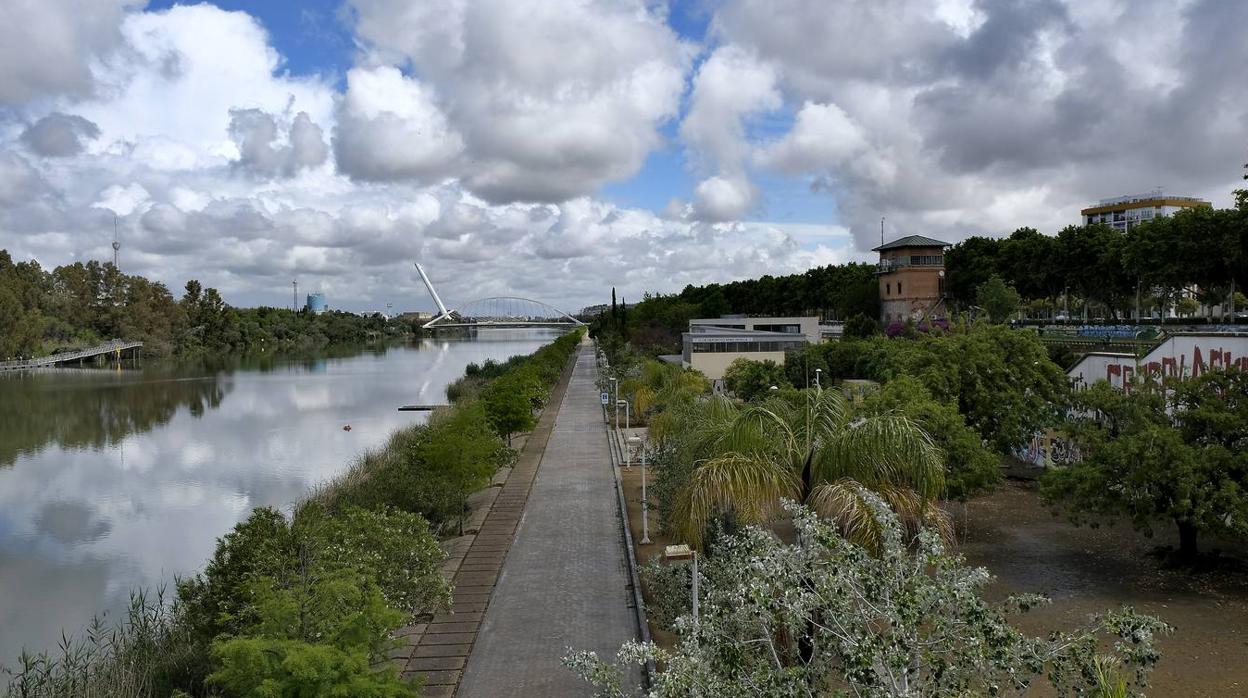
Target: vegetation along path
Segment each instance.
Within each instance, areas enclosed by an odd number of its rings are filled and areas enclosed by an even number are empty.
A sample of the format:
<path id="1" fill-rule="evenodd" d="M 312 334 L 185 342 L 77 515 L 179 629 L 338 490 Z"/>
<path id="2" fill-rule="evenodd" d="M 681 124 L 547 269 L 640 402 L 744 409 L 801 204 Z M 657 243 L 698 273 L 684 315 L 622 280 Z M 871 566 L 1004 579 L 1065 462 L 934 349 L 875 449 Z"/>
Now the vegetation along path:
<path id="1" fill-rule="evenodd" d="M 568 647 L 596 650 L 610 657 L 622 643 L 636 637 L 636 624 L 622 538 L 616 494 L 597 390 L 594 384 L 594 354 L 588 344 L 581 349 L 515 535 L 498 577 L 463 675 L 458 695 L 462 698 L 479 698 L 507 695 L 542 696 L 585 696 L 592 689 L 559 662 Z M 493 573 L 486 573 L 484 581 L 492 581 Z"/>

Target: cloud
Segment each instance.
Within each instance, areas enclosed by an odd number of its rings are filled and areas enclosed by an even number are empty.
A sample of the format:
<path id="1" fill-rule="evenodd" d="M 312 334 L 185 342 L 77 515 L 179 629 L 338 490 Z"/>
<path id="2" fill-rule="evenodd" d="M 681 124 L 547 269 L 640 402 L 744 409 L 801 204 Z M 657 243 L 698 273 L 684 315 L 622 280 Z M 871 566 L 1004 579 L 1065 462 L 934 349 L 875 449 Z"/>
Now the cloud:
<path id="1" fill-rule="evenodd" d="M 756 200 L 757 192 L 751 183 L 743 177 L 726 178 L 719 176 L 713 176 L 699 183 L 695 189 L 695 194 L 692 206 L 692 217 L 698 220 L 716 222 L 722 222 L 740 219 L 747 213 Z"/>
<path id="2" fill-rule="evenodd" d="M 21 134 L 21 139 L 31 151 L 38 155 L 48 157 L 66 157 L 76 155 L 82 152 L 86 141 L 98 138 L 100 130 L 94 123 L 80 116 L 54 112 L 35 122 Z"/>
<path id="3" fill-rule="evenodd" d="M 48 185 L 40 173 L 26 160 L 19 155 L 11 152 L 6 153 L 0 152 L 0 205 L 13 206 L 27 202 L 48 189 Z"/>
<path id="4" fill-rule="evenodd" d="M 300 170 L 315 167 L 322 164 L 327 159 L 328 151 L 321 128 L 313 122 L 306 112 L 299 112 L 290 124 L 286 134 L 288 143 L 278 145 L 279 133 L 278 123 L 273 116 L 259 109 L 231 109 L 229 132 L 241 155 L 235 164 L 239 169 L 264 177 L 291 176 Z"/>
<path id="5" fill-rule="evenodd" d="M 1221 205 L 1239 180 L 1248 115 L 1247 43 L 1237 40 L 1248 5 L 1210 0 L 1070 1 L 777 0 L 773 3 L 732 0 L 712 4 L 706 46 L 692 47 L 668 27 L 662 3 L 622 0 L 352 1 L 357 63 L 344 75 L 295 76 L 255 17 L 202 4 L 148 12 L 101 0 L 78 14 L 100 24 L 87 27 L 61 3 L 23 4 L 17 10 L 55 18 L 68 34 L 42 29 L 53 48 L 65 36 L 86 36 L 70 61 L 39 78 L 22 56 L 0 83 L 0 185 L 0 235 L 15 257 L 49 264 L 109 256 L 114 210 L 123 240 L 122 267 L 180 288 L 189 277 L 220 288 L 234 304 L 286 304 L 291 278 L 326 291 L 340 308 L 430 307 L 410 262 L 421 260 L 451 301 L 516 293 L 570 307 L 601 300 L 613 281 L 629 299 L 694 283 L 805 270 L 809 265 L 865 258 L 886 215 L 889 236 L 919 233 L 950 240 L 1031 225 L 1050 232 L 1076 219 L 1079 206 L 1102 197 L 1165 185 L 1174 193 L 1210 196 Z M 686 158 L 688 180 L 659 195 L 679 197 L 661 214 L 604 201 L 603 185 L 637 176 L 648 155 L 663 147 Z M 776 202 L 774 182 L 827 199 L 828 224 L 767 223 Z M 21 38 L 30 55 L 52 56 L 51 49 Z M 661 170 L 646 188 L 671 181 Z"/>
<path id="6" fill-rule="evenodd" d="M 880 216 L 887 216 L 890 236 L 920 233 L 955 241 L 974 234 L 1002 234 L 1024 224 L 1051 231 L 1078 220 L 1078 208 L 1098 198 L 1163 186 L 1172 193 L 1203 196 L 1225 206 L 1243 157 L 1243 133 L 1248 121 L 1248 86 L 1234 67 L 1248 62 L 1248 45 L 1232 36 L 1248 21 L 1248 5 L 1211 0 L 1118 2 L 1065 0 L 915 3 L 898 0 L 849 0 L 831 5 L 815 0 L 780 0 L 774 3 L 728 0 L 717 8 L 710 26 L 715 56 L 736 53 L 768 67 L 786 106 L 797 110 L 791 126 L 781 134 L 729 128 L 720 122 L 714 147 L 705 135 L 681 128 L 686 144 L 699 150 L 748 156 L 747 164 L 787 176 L 808 178 L 813 190 L 828 195 L 862 251 L 878 242 Z"/>
<path id="7" fill-rule="evenodd" d="M 440 109 L 379 109 L 376 138 L 354 133 L 344 118 L 334 147 L 343 171 L 370 179 L 428 179 L 438 174 L 459 176 L 474 193 L 492 202 L 531 201 L 557 202 L 594 192 L 605 183 L 629 178 L 641 168 L 647 154 L 661 143 L 658 127 L 677 113 L 690 53 L 649 4 L 634 0 L 586 3 L 575 0 L 491 0 L 469 3 L 453 0 L 410 3 L 399 0 L 352 0 L 356 32 L 377 65 L 407 65 L 420 80 L 399 90 L 399 100 L 409 105 L 437 104 Z M 454 139 L 443 131 L 439 112 L 454 126 L 463 145 L 463 159 L 444 158 L 440 163 L 421 156 L 421 144 L 403 149 L 411 158 L 388 158 L 374 143 L 402 137 L 450 145 Z M 432 132 L 421 131 L 432 122 Z"/>
<path id="8" fill-rule="evenodd" d="M 793 127 L 783 138 L 760 149 L 757 158 L 763 166 L 787 173 L 799 173 L 817 171 L 831 167 L 844 165 L 853 157 L 862 153 L 869 148 L 864 130 L 837 105 L 806 102 L 798 112 Z"/>
<path id="9" fill-rule="evenodd" d="M 456 174 L 464 145 L 461 135 L 451 128 L 431 88 L 414 79 L 405 78 L 397 68 L 383 66 L 371 69 L 354 68 L 347 74 L 347 91 L 337 111 L 338 125 L 334 139 L 334 148 L 339 170 L 357 179 L 371 181 L 440 179 Z"/>
<path id="10" fill-rule="evenodd" d="M 124 12 L 143 3 L 139 0 L 67 0 L 59 2 L 40 0 L 13 0 L 5 4 L 4 20 L 0 24 L 0 64 L 5 68 L 0 73 L 0 104 L 14 105 L 56 94 L 86 95 L 95 89 L 90 62 L 111 53 L 121 42 L 119 27 Z"/>
<path id="11" fill-rule="evenodd" d="M 718 49 L 701 65 L 694 79 L 689 111 L 681 125 L 681 134 L 685 143 L 693 152 L 695 160 L 700 160 L 705 168 L 739 175 L 750 148 L 746 142 L 742 120 L 750 115 L 779 108 L 784 103 L 777 85 L 778 75 L 774 66 L 762 61 L 754 54 L 737 46 L 729 45 Z"/>

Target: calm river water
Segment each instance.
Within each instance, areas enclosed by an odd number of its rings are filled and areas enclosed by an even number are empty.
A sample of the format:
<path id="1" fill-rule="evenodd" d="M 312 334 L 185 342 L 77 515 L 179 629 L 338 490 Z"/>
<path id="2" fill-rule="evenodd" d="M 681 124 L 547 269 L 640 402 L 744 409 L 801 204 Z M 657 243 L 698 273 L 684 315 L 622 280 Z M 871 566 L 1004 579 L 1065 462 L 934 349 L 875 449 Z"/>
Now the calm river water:
<path id="1" fill-rule="evenodd" d="M 424 340 L 416 344 L 315 359 L 238 359 L 219 369 L 152 363 L 140 370 L 57 370 L 45 373 L 0 374 L 0 664 L 11 664 L 23 646 L 36 650 L 54 648 L 63 630 L 77 633 L 100 610 L 112 618 L 125 607 L 132 587 L 149 587 L 198 570 L 213 552 L 215 540 L 258 505 L 288 506 L 312 485 L 338 474 L 360 451 L 380 445 L 392 430 L 424 419 L 423 413 L 396 411 L 403 404 L 445 402 L 444 386 L 462 375 L 467 363 L 530 353 L 558 335 L 544 331 L 483 331 L 476 339 Z"/>

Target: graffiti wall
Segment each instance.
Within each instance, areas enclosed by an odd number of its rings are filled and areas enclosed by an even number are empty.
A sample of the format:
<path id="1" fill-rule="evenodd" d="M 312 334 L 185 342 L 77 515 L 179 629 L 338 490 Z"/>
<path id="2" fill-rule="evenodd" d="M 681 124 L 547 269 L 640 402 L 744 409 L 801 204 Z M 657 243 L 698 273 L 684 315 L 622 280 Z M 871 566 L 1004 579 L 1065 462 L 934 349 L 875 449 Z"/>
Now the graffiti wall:
<path id="1" fill-rule="evenodd" d="M 1107 380 L 1116 388 L 1128 387 L 1133 378 L 1193 378 L 1211 370 L 1222 370 L 1232 367 L 1248 370 L 1248 335 L 1218 334 L 1190 334 L 1170 337 L 1144 357 L 1138 360 L 1134 355 L 1104 352 L 1088 354 L 1067 373 L 1077 387 L 1086 387 L 1099 380 Z"/>
<path id="2" fill-rule="evenodd" d="M 1014 456 L 1019 460 L 1029 465 L 1045 468 L 1068 464 L 1080 460 L 1081 455 L 1076 444 L 1055 430 L 1049 429 L 1036 434 L 1026 446 L 1015 451 Z"/>

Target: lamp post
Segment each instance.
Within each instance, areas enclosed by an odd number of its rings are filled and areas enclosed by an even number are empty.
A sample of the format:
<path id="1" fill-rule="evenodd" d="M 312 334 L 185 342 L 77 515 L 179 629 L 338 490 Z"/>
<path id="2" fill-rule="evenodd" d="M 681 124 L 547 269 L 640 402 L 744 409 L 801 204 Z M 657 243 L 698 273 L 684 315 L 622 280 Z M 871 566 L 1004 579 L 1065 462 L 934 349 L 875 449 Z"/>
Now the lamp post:
<path id="1" fill-rule="evenodd" d="M 695 642 L 697 636 L 699 625 L 699 609 L 698 576 L 698 568 L 697 551 L 693 549 L 692 554 L 692 612 Z"/>
<path id="2" fill-rule="evenodd" d="M 625 408 L 625 418 L 626 416 L 625 432 L 629 431 L 630 427 L 631 406 L 627 400 L 622 399 L 616 401 L 617 411 L 617 433 L 618 431 L 618 405 L 623 404 Z M 626 448 L 626 468 L 631 470 L 631 453 Z"/>
<path id="3" fill-rule="evenodd" d="M 821 376 L 821 369 L 816 367 L 815 375 L 816 381 L 816 386 L 817 390 L 821 390 L 821 384 L 820 380 Z"/>
<path id="4" fill-rule="evenodd" d="M 646 452 L 645 441 L 640 437 L 635 436 L 629 438 L 628 441 L 640 445 L 641 457 L 641 478 L 642 498 L 641 502 L 642 508 L 642 534 L 641 544 L 647 545 L 651 543 L 648 534 L 648 506 L 646 472 Z"/>

